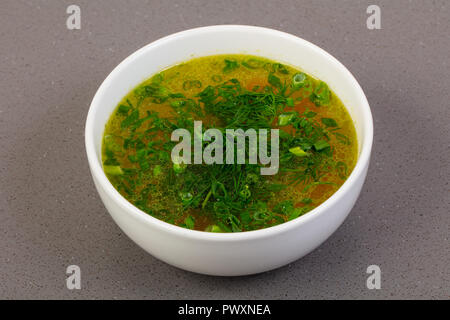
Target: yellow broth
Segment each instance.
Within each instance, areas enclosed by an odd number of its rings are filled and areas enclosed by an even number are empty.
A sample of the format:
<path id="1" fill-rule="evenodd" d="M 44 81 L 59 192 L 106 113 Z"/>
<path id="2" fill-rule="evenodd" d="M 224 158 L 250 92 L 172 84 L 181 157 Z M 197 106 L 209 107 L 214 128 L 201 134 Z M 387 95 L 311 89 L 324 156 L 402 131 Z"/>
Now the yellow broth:
<path id="1" fill-rule="evenodd" d="M 154 217 L 179 226 L 202 231 L 225 232 L 245 231 L 269 227 L 298 217 L 318 206 L 331 196 L 344 182 L 353 169 L 357 159 L 357 140 L 352 120 L 339 98 L 322 82 L 293 67 L 262 58 L 246 55 L 216 55 L 193 59 L 167 69 L 145 81 L 123 98 L 111 116 L 105 128 L 102 152 L 105 172 L 113 185 L 127 200 Z M 270 126 L 290 135 L 284 143 L 280 140 L 280 157 L 285 156 L 285 165 L 280 159 L 280 171 L 274 176 L 258 176 L 244 165 L 236 165 L 229 175 L 235 176 L 219 178 L 221 169 L 212 168 L 219 165 L 203 165 L 188 164 L 184 171 L 177 173 L 170 158 L 170 148 L 177 143 L 170 141 L 170 133 L 176 126 L 167 129 L 183 115 L 188 120 L 202 120 L 204 129 L 224 126 L 228 121 L 221 118 L 220 111 L 209 112 L 198 96 L 208 88 L 217 88 L 225 83 L 232 84 L 229 79 L 237 79 L 241 89 L 225 107 L 233 108 L 232 102 L 241 103 L 244 96 L 249 96 L 251 101 L 255 101 L 257 93 L 269 101 L 274 95 L 284 102 L 275 108 L 276 114 Z M 322 135 L 318 141 L 307 135 L 309 123 Z M 201 117 L 193 111 L 188 111 L 189 100 L 201 110 Z M 284 125 L 282 118 L 289 118 L 293 114 L 294 120 Z M 296 147 L 300 148 L 301 155 L 296 155 Z M 217 95 L 216 102 L 225 100 Z M 209 177 L 217 175 L 218 179 Z"/>

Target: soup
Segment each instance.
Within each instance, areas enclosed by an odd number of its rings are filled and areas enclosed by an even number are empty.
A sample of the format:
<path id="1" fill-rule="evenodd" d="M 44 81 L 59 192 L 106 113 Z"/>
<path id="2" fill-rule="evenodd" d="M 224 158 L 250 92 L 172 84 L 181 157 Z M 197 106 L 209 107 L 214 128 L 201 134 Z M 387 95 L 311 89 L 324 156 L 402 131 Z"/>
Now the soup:
<path id="1" fill-rule="evenodd" d="M 249 55 L 216 55 L 193 59 L 167 69 L 146 80 L 123 98 L 106 124 L 102 146 L 103 169 L 113 186 L 131 203 L 153 217 L 184 228 L 212 232 L 241 232 L 271 227 L 300 217 L 325 201 L 342 185 L 355 166 L 357 158 L 357 140 L 352 120 L 341 101 L 329 88 L 327 84 L 293 67 L 263 58 Z M 222 161 L 218 160 L 219 149 L 210 150 L 214 143 L 229 140 L 228 130 L 242 130 L 245 134 L 243 148 L 238 149 L 237 138 L 230 143 L 240 154 L 228 156 L 228 149 L 223 151 Z M 261 143 L 268 134 L 268 156 L 277 160 L 275 174 L 261 174 L 268 166 L 267 161 L 252 161 L 252 156 L 261 155 L 262 150 L 255 151 L 261 144 L 252 144 L 250 138 L 252 131 L 259 133 L 257 140 Z M 183 148 L 183 161 L 174 161 L 174 151 L 180 142 L 172 137 L 177 129 L 182 129 L 195 138 L 182 141 L 195 151 L 191 156 Z M 216 162 L 195 161 L 197 150 L 194 141 L 198 141 L 204 158 L 209 146 L 210 155 L 215 156 Z M 208 139 L 204 133 L 215 129 L 225 138 Z M 194 127 L 200 120 L 202 126 L 200 132 Z"/>

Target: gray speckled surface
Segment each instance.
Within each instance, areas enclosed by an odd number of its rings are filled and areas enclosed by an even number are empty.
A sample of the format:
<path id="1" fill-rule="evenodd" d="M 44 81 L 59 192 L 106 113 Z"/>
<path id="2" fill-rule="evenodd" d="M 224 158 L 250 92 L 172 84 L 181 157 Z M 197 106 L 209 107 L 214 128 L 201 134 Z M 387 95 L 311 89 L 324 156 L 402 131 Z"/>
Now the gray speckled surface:
<path id="1" fill-rule="evenodd" d="M 450 4 L 447 0 L 307 1 L 131 1 L 125 6 L 123 1 L 38 1 L 1 0 L 0 14 L 0 298 L 88 298 L 299 298 L 450 298 L 450 185 L 450 97 L 449 92 Z M 375 124 L 375 137 L 372 161 L 367 180 L 357 204 L 341 228 L 321 247 L 303 259 L 277 270 L 256 276 L 233 278 L 217 278 L 189 273 L 167 265 L 147 254 L 128 239 L 112 221 L 96 193 L 89 173 L 84 147 L 84 123 L 89 104 L 100 83 L 121 60 L 140 47 L 163 36 L 185 29 L 212 24 L 246 24 L 270 27 L 298 35 L 324 48 L 344 63 L 358 79 L 371 103 Z M 82 11 L 82 30 L 69 32 L 65 25 L 67 5 L 79 4 Z M 369 31 L 366 27 L 366 9 L 369 4 L 379 4 L 382 10 L 382 30 Z M 69 291 L 66 287 L 66 267 L 72 264 L 80 265 L 82 272 L 82 290 Z M 382 290 L 366 289 L 366 267 L 372 264 L 380 265 L 382 272 Z"/>

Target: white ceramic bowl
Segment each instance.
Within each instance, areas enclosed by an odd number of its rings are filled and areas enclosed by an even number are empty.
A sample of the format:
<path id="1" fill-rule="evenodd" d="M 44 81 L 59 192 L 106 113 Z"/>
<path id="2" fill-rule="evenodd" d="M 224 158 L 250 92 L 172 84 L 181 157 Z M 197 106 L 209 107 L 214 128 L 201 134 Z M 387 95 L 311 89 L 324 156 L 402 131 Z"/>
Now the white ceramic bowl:
<path id="1" fill-rule="evenodd" d="M 350 72 L 338 61 L 324 50 L 298 37 L 278 31 L 258 27 L 227 25 L 198 28 L 174 34 L 156 41 L 135 52 L 116 67 L 100 86 L 91 104 L 86 123 L 85 142 L 89 164 L 95 185 L 105 206 L 115 221 L 130 238 L 150 254 L 174 266 L 194 272 L 213 275 L 234 276 L 258 273 L 280 267 L 301 258 L 324 242 L 342 223 L 352 208 L 360 192 L 367 173 L 373 138 L 373 124 L 369 104 L 360 86 Z M 141 211 L 119 194 L 104 174 L 101 163 L 101 142 L 106 122 L 121 99 L 132 89 L 146 79 L 161 70 L 194 57 L 227 53 L 243 53 L 262 56 L 295 66 L 325 81 L 344 103 L 354 121 L 358 137 L 359 156 L 356 166 L 346 181 L 332 197 L 310 212 L 292 221 L 262 230 L 238 233 L 211 233 L 189 230 L 166 223 Z"/>

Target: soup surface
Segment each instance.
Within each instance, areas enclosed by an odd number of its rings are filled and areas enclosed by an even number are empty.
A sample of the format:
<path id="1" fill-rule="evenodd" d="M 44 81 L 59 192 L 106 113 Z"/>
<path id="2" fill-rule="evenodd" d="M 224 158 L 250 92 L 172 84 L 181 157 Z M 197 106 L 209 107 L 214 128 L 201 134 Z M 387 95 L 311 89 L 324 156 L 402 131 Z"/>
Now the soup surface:
<path id="1" fill-rule="evenodd" d="M 149 215 L 184 228 L 213 232 L 236 232 L 254 230 L 273 226 L 299 217 L 321 204 L 340 187 L 354 168 L 357 158 L 357 142 L 353 122 L 339 98 L 328 88 L 327 84 L 297 69 L 264 58 L 246 55 L 216 55 L 194 59 L 167 69 L 147 80 L 130 92 L 119 104 L 106 125 L 102 147 L 103 168 L 110 182 L 126 199 Z M 275 175 L 261 175 L 261 168 L 268 164 L 254 163 L 249 162 L 250 147 L 245 149 L 245 164 L 207 164 L 181 163 L 172 161 L 172 150 L 180 142 L 170 140 L 175 129 L 185 129 L 194 135 L 194 121 L 202 121 L 203 132 L 211 128 L 218 129 L 225 134 L 226 129 L 279 129 L 279 169 Z M 201 146 L 204 150 L 213 142 L 203 141 Z"/>

